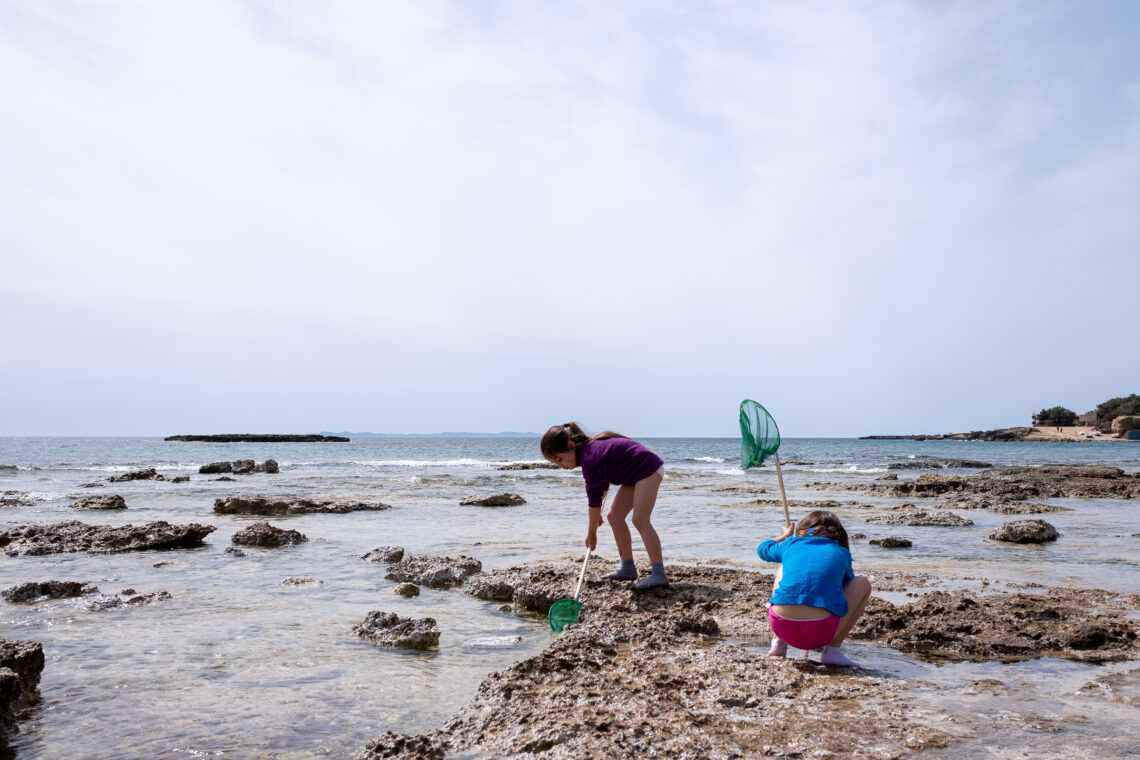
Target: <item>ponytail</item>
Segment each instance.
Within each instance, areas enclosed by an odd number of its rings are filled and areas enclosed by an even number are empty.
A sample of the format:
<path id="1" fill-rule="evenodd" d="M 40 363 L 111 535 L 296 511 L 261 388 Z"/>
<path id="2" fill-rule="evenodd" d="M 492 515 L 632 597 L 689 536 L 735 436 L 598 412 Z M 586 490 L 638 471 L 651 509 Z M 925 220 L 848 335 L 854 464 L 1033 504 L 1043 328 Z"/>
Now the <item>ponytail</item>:
<path id="1" fill-rule="evenodd" d="M 540 446 L 543 456 L 549 458 L 565 452 L 573 448 L 578 448 L 591 441 L 626 437 L 612 431 L 604 431 L 593 436 L 588 436 L 576 422 L 571 421 L 564 424 L 551 427 L 542 437 Z"/>

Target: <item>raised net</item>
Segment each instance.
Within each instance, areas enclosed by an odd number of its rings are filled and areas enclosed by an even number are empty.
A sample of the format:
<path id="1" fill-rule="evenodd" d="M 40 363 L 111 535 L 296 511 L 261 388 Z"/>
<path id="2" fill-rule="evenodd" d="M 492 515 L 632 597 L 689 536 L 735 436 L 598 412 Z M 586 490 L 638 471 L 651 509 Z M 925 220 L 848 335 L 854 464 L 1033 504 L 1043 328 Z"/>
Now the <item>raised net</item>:
<path id="1" fill-rule="evenodd" d="M 740 425 L 742 438 L 741 449 L 741 463 L 744 470 L 761 464 L 776 453 L 780 444 L 780 436 L 778 428 L 774 420 L 765 408 L 756 401 L 745 399 L 740 406 Z"/>

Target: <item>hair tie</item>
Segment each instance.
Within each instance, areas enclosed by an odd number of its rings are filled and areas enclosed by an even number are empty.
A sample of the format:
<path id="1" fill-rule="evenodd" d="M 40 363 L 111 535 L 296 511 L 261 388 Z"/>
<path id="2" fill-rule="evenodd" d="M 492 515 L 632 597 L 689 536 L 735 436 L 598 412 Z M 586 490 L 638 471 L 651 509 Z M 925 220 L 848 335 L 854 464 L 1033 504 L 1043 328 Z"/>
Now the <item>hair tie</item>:
<path id="1" fill-rule="evenodd" d="M 808 530 L 805 535 L 807 537 L 813 537 L 814 532 L 814 528 Z"/>

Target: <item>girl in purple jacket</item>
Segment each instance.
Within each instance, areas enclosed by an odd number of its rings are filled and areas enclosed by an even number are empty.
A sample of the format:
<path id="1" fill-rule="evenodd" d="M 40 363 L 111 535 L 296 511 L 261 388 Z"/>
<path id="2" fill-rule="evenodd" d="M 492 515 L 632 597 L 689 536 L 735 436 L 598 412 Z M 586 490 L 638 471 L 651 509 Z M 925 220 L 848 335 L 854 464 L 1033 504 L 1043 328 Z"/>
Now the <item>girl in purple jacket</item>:
<path id="1" fill-rule="evenodd" d="M 612 530 L 621 560 L 620 568 L 605 578 L 617 581 L 637 579 L 638 574 L 633 558 L 631 533 L 625 521 L 631 510 L 633 526 L 637 528 L 650 559 L 652 572 L 636 586 L 642 589 L 669 585 L 669 581 L 664 571 L 660 539 L 650 520 L 664 472 L 663 460 L 643 445 L 617 433 L 605 431 L 589 438 L 575 422 L 550 427 L 541 440 L 542 456 L 564 469 L 581 467 L 587 491 L 589 519 L 585 543 L 591 551 L 597 546 L 597 529 L 602 521 L 601 509 L 605 494 L 611 484 L 620 486 L 606 514 Z"/>

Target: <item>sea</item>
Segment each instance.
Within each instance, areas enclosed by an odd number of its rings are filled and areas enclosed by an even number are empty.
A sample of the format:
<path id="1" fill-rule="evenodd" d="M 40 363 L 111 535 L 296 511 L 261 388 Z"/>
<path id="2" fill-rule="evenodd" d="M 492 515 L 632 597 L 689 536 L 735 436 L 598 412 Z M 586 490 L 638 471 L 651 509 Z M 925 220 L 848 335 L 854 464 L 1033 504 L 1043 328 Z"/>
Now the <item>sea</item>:
<path id="1" fill-rule="evenodd" d="M 397 597 L 383 565 L 360 558 L 379 546 L 403 546 L 409 556 L 472 556 L 488 571 L 535 561 L 583 557 L 587 510 L 580 471 L 502 469 L 505 465 L 543 461 L 535 437 L 358 437 L 343 443 L 197 443 L 142 437 L 0 437 L 0 491 L 35 501 L 33 506 L 0 506 L 0 529 L 78 519 L 92 524 L 206 523 L 217 527 L 200 549 L 0 558 L 0 589 L 36 579 L 94 583 L 103 594 L 169 592 L 169 599 L 142 606 L 94 611 L 84 598 L 0 604 L 0 636 L 42 642 L 46 659 L 38 703 L 32 706 L 11 743 L 10 755 L 23 760 L 186 757 L 291 758 L 351 757 L 372 737 L 390 731 L 414 734 L 439 726 L 473 696 L 484 677 L 543 650 L 554 636 L 544 618 L 518 616 L 456 590 L 423 589 L 416 598 Z M 1136 592 L 1140 587 L 1140 512 L 1131 500 L 1049 499 L 1073 510 L 1042 515 L 1062 533 L 1054 544 L 1021 546 L 989 542 L 988 533 L 1013 517 L 977 510 L 959 513 L 975 522 L 963 529 L 865 524 L 853 503 L 887 505 L 904 500 L 817 489 L 812 483 L 866 484 L 891 471 L 903 480 L 928 472 L 972 474 L 976 469 L 928 469 L 938 459 L 978 459 L 993 465 L 1099 464 L 1140 472 L 1140 444 L 1124 442 L 998 442 L 927 440 L 784 439 L 779 452 L 788 499 L 833 500 L 849 532 L 910 538 L 910 550 L 888 550 L 859 541 L 852 545 L 857 573 L 896 570 L 945 576 L 947 588 L 967 577 L 992 579 L 995 587 L 1037 584 Z M 653 516 L 669 564 L 713 563 L 770 573 L 754 553 L 757 543 L 778 533 L 783 509 L 753 500 L 781 498 L 776 470 L 771 464 L 743 471 L 738 438 L 641 439 L 665 460 L 666 475 Z M 236 495 L 384 501 L 391 510 L 272 518 L 272 524 L 302 532 L 310 540 L 294 546 L 226 554 L 234 533 L 263 518 L 214 514 L 215 499 Z M 435 619 L 441 632 L 439 649 L 427 653 L 376 647 L 352 633 L 372 609 Z M 1052 660 L 1012 666 L 968 666 L 957 678 L 1014 666 L 1026 678 L 1081 679 L 1089 666 Z M 276 459 L 280 472 L 234 475 L 234 482 L 198 473 L 205 463 Z M 895 652 L 857 646 L 854 651 L 905 677 L 932 667 Z M 119 493 L 129 506 L 125 511 L 77 511 L 69 507 L 77 498 Z M 527 504 L 497 508 L 460 505 L 464 497 L 517 492 Z M 150 467 L 169 478 L 188 475 L 189 482 L 154 481 L 106 482 L 110 476 Z M 602 526 L 598 553 L 616 561 L 612 538 Z"/>

